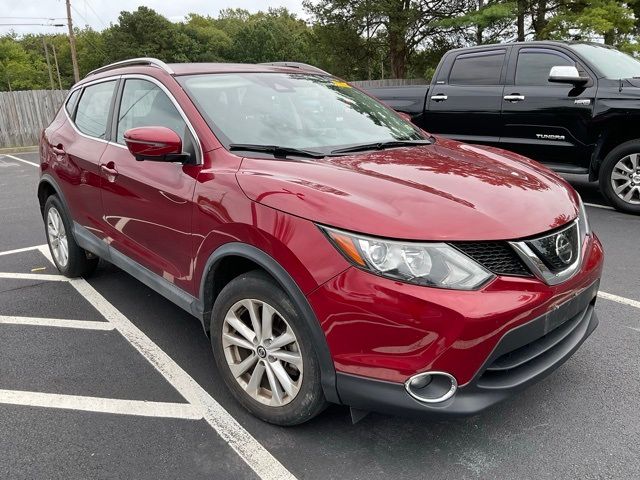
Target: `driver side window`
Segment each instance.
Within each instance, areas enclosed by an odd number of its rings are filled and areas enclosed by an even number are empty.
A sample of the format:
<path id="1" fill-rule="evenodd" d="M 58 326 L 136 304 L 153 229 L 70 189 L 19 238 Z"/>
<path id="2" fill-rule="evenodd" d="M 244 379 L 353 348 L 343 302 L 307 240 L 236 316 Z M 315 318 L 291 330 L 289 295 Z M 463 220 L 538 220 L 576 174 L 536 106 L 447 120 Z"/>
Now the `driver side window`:
<path id="1" fill-rule="evenodd" d="M 118 116 L 116 142 L 125 146 L 124 133 L 127 129 L 150 126 L 161 126 L 171 129 L 181 137 L 183 146 L 183 151 L 192 155 L 196 156 L 195 142 L 184 120 L 171 100 L 160 87 L 149 81 L 141 79 L 126 79 L 124 86 Z"/>
<path id="2" fill-rule="evenodd" d="M 555 66 L 575 66 L 575 62 L 560 53 L 551 50 L 533 49 L 521 49 L 518 55 L 515 83 L 517 85 L 524 85 L 539 86 L 554 85 L 548 79 L 551 68 Z"/>

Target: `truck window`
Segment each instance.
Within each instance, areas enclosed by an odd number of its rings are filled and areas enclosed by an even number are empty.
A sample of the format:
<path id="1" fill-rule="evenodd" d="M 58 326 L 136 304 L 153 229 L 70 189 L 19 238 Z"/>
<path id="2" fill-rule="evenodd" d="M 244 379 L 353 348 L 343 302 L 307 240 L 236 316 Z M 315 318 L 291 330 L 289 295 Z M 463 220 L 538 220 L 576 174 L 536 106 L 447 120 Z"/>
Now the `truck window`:
<path id="1" fill-rule="evenodd" d="M 459 55 L 454 62 L 449 78 L 449 84 L 470 85 L 496 85 L 500 84 L 500 77 L 505 57 L 505 51 L 493 51 L 488 52 L 465 54 Z"/>
<path id="2" fill-rule="evenodd" d="M 551 84 L 548 79 L 550 71 L 553 66 L 572 66 L 576 63 L 566 56 L 549 50 L 531 49 L 521 49 L 518 56 L 515 81 L 515 85 L 529 85 L 538 86 Z"/>

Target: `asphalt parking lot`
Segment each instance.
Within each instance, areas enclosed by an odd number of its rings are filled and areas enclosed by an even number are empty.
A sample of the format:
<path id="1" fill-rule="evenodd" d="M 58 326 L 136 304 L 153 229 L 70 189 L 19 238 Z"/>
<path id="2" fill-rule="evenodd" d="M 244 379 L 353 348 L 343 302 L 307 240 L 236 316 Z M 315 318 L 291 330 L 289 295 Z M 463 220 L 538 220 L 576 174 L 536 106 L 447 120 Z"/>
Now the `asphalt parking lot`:
<path id="1" fill-rule="evenodd" d="M 202 478 L 438 478 L 500 479 L 555 478 L 640 478 L 640 218 L 595 206 L 587 207 L 592 226 L 603 242 L 607 256 L 597 308 L 601 325 L 574 356 L 555 373 L 523 393 L 475 417 L 443 421 L 406 419 L 372 414 L 353 426 L 346 408 L 334 406 L 306 425 L 287 429 L 264 424 L 241 409 L 228 394 L 216 372 L 208 340 L 195 319 L 115 267 L 102 262 L 94 277 L 69 282 L 61 278 L 48 259 L 43 226 L 35 194 L 38 178 L 37 153 L 0 156 L 0 479 Z M 605 204 L 595 186 L 579 178 L 569 178 L 587 202 L 594 205 Z"/>

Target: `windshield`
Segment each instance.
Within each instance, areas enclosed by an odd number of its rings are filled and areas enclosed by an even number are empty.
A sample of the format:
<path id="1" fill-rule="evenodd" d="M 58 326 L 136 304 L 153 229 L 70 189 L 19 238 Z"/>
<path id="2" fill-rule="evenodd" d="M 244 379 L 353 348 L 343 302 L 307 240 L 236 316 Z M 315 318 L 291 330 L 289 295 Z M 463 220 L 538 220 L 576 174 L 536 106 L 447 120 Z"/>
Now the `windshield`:
<path id="1" fill-rule="evenodd" d="M 425 138 L 415 126 L 400 117 L 392 110 L 344 82 L 328 76 L 304 74 L 260 73 L 227 73 L 188 76 L 180 78 L 181 83 L 220 140 L 228 146 L 234 144 L 274 145 L 292 148 L 328 152 L 338 147 L 369 143 L 403 140 L 420 140 Z"/>
<path id="2" fill-rule="evenodd" d="M 591 44 L 574 44 L 569 46 L 577 53 L 582 56 L 607 79 L 622 79 L 627 78 L 640 77 L 640 62 L 631 56 L 614 49 Z"/>

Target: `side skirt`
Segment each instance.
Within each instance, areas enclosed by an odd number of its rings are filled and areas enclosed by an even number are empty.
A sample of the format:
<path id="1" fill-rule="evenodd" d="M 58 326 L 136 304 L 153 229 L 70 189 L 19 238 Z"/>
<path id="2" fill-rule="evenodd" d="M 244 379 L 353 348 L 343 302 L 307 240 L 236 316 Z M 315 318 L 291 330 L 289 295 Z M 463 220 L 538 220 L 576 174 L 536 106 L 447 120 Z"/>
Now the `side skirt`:
<path id="1" fill-rule="evenodd" d="M 200 301 L 164 278 L 151 271 L 102 241 L 86 228 L 74 222 L 74 237 L 80 247 L 112 263 L 144 284 L 194 316 L 202 322 L 203 309 Z"/>

